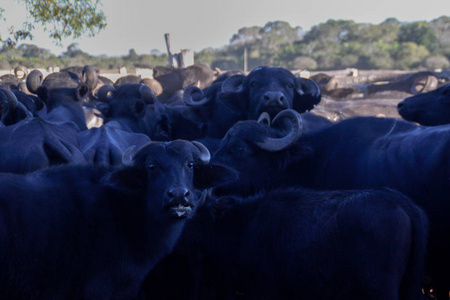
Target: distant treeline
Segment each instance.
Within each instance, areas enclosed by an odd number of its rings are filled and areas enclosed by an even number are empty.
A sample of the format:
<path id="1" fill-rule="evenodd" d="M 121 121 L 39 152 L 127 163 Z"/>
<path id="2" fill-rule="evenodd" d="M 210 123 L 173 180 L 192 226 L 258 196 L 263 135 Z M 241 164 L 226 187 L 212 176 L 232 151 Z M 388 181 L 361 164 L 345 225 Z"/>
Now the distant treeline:
<path id="1" fill-rule="evenodd" d="M 244 69 L 244 51 L 247 50 L 248 66 L 249 70 L 262 65 L 278 66 L 290 69 L 327 70 L 351 67 L 362 69 L 402 69 L 400 70 L 450 68 L 450 17 L 444 16 L 430 21 L 401 22 L 394 18 L 389 18 L 379 24 L 359 23 L 349 20 L 330 20 L 312 27 L 308 32 L 298 27 L 291 27 L 289 23 L 282 21 L 269 22 L 264 26 L 243 27 L 231 37 L 229 45 L 219 48 L 207 48 L 195 54 L 195 63 L 202 63 L 225 70 Z M 119 57 L 93 56 L 79 49 L 78 44 L 74 43 L 67 47 L 67 51 L 58 56 L 45 49 L 29 44 L 22 44 L 12 49 L 5 47 L 0 50 L 0 69 L 9 69 L 21 64 L 31 68 L 65 67 L 75 65 L 93 65 L 105 70 L 125 66 L 129 71 L 138 68 L 151 68 L 157 65 L 168 65 L 167 55 L 153 51 L 148 54 L 138 55 L 134 49 L 130 49 L 128 55 Z"/>

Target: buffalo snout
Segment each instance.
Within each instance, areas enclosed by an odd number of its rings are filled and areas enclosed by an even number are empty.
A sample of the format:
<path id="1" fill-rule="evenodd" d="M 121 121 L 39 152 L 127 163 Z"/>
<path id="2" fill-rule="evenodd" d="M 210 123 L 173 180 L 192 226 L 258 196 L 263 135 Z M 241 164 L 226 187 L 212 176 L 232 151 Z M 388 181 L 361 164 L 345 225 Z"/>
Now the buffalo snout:
<path id="1" fill-rule="evenodd" d="M 281 92 L 266 92 L 264 95 L 264 99 L 266 102 L 266 106 L 284 106 L 286 102 L 286 98 L 284 94 Z"/>
<path id="2" fill-rule="evenodd" d="M 173 216 L 180 218 L 187 218 L 193 209 L 194 205 L 192 200 L 191 193 L 188 188 L 182 187 L 174 187 L 167 190 L 165 199 L 164 208 L 170 211 Z"/>

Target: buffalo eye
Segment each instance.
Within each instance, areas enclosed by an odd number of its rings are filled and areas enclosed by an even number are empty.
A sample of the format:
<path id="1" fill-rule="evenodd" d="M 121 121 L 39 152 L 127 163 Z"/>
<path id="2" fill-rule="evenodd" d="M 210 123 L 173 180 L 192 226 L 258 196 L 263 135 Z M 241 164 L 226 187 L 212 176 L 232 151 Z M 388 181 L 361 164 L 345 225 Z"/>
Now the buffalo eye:
<path id="1" fill-rule="evenodd" d="M 196 164 L 192 161 L 190 161 L 187 163 L 187 167 L 190 169 L 192 169 L 195 165 Z"/>
<path id="2" fill-rule="evenodd" d="M 254 87 L 258 84 L 255 82 L 251 82 L 250 85 L 250 87 Z"/>
<path id="3" fill-rule="evenodd" d="M 238 153 L 240 153 L 244 151 L 244 147 L 240 146 L 235 146 L 237 147 L 233 147 L 233 152 Z"/>
<path id="4" fill-rule="evenodd" d="M 290 83 L 286 86 L 289 88 L 293 88 L 295 86 L 291 83 Z"/>
<path id="5" fill-rule="evenodd" d="M 147 166 L 147 170 L 152 171 L 153 171 L 157 168 L 157 164 L 153 163 L 149 163 Z"/>

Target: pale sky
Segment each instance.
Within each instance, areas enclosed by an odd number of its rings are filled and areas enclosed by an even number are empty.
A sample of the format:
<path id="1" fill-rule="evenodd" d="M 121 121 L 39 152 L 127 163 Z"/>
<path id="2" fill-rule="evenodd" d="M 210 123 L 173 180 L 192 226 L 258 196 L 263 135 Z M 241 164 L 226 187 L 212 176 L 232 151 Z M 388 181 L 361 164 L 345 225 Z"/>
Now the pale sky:
<path id="1" fill-rule="evenodd" d="M 63 40 L 63 46 L 59 47 L 41 30 L 34 31 L 35 38 L 24 42 L 48 49 L 54 54 L 58 55 L 66 50 L 71 43 L 77 42 L 82 51 L 95 55 L 105 54 L 109 56 L 118 56 L 127 55 L 130 49 L 134 48 L 138 54 L 149 54 L 151 49 L 157 49 L 165 53 L 164 33 L 171 33 L 172 51 L 177 52 L 181 49 L 190 49 L 197 51 L 210 47 L 216 48 L 228 44 L 231 37 L 242 27 L 257 26 L 264 26 L 267 22 L 280 20 L 288 22 L 292 27 L 299 26 L 304 30 L 308 30 L 313 26 L 331 19 L 353 20 L 359 22 L 378 24 L 391 16 L 402 22 L 425 20 L 430 21 L 443 15 L 450 15 L 450 0 L 435 0 L 431 1 L 415 0 L 223 0 L 183 0 L 179 1 L 161 0 L 101 0 L 103 10 L 107 18 L 108 26 L 95 37 Z M 0 32 L 3 37 L 7 26 L 13 24 L 20 27 L 26 16 L 24 5 L 15 0 L 0 0 L 0 7 L 5 9 L 6 22 L 0 22 Z"/>

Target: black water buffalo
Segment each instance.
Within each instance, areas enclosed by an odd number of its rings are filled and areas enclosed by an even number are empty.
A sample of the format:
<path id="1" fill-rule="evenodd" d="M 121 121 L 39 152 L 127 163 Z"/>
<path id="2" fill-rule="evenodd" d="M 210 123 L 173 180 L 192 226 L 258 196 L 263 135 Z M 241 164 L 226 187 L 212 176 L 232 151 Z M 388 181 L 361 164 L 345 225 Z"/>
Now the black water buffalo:
<path id="1" fill-rule="evenodd" d="M 271 118 L 284 109 L 294 109 L 301 113 L 311 110 L 321 99 L 320 91 L 316 83 L 311 80 L 296 77 L 289 71 L 283 68 L 261 67 L 252 71 L 249 75 L 237 74 L 224 79 L 215 83 L 206 89 L 202 90 L 193 86 L 185 90 L 185 103 L 192 108 L 184 113 L 191 118 L 207 125 L 207 137 L 222 138 L 228 129 L 238 121 L 247 119 L 256 120 L 262 112 L 267 112 Z"/>
<path id="2" fill-rule="evenodd" d="M 145 286 L 149 299 L 293 299 L 422 299 L 421 287 L 426 249 L 427 231 L 427 219 L 424 212 L 399 192 L 387 189 L 344 191 L 315 191 L 297 188 L 273 190 L 250 198 L 234 197 L 209 198 L 193 220 L 188 223 L 173 253 L 165 259 L 149 274 Z M 180 282 L 176 289 L 171 288 L 174 282 Z"/>
<path id="3" fill-rule="evenodd" d="M 239 299 L 331 299 L 422 299 L 421 286 L 426 249 L 427 233 L 427 219 L 424 212 L 403 195 L 392 190 L 325 191 L 319 192 L 301 189 L 276 190 L 250 198 L 239 199 L 238 204 L 224 210 L 224 204 L 219 202 L 219 215 L 213 222 L 217 237 L 211 236 L 205 240 L 206 256 L 210 255 L 218 265 L 218 271 L 230 275 L 235 271 L 237 275 L 234 279 L 237 289 L 242 295 Z"/>
<path id="4" fill-rule="evenodd" d="M 144 115 L 140 122 L 141 129 L 153 140 L 162 141 L 167 141 L 177 139 L 195 140 L 204 137 L 206 134 L 206 125 L 200 122 L 192 120 L 192 119 L 186 116 L 187 107 L 180 105 L 168 106 L 156 100 L 154 104 L 147 105 Z"/>
<path id="5" fill-rule="evenodd" d="M 85 163 L 86 161 L 79 149 L 79 145 L 76 135 L 79 132 L 87 129 L 82 104 L 83 100 L 87 97 L 89 89 L 85 83 L 80 81 L 75 74 L 66 72 L 55 73 L 48 76 L 41 82 L 43 76 L 39 70 L 33 70 L 26 79 L 30 90 L 37 93 L 39 98 L 46 104 L 46 112 L 39 116 L 33 116 L 29 115 L 24 119 L 13 125 L 0 129 L 0 171 L 4 172 L 25 173 L 57 164 L 76 163 Z"/>
<path id="6" fill-rule="evenodd" d="M 183 141 L 176 141 L 169 143 L 159 143 L 151 142 L 134 153 L 132 148 L 124 156 L 124 166 L 119 168 L 108 168 L 89 166 L 67 166 L 51 168 L 25 175 L 0 174 L 0 185 L 3 192 L 0 197 L 2 218 L 1 217 L 0 299 L 135 299 L 144 278 L 156 263 L 171 251 L 182 231 L 186 219 L 190 218 L 201 200 L 201 190 L 211 187 L 229 179 L 234 173 L 224 168 L 207 165 L 210 155 L 202 144 Z"/>
<path id="7" fill-rule="evenodd" d="M 321 189 L 355 189 L 381 187 L 390 187 L 398 190 L 408 196 L 427 213 L 430 220 L 430 239 L 427 269 L 434 282 L 434 288 L 440 299 L 447 299 L 450 282 L 447 270 L 450 266 L 450 260 L 447 254 L 450 248 L 450 244 L 445 237 L 450 229 L 450 222 L 448 222 L 450 189 L 450 126 L 421 127 L 409 122 L 395 119 L 368 117 L 358 117 L 345 120 L 318 132 L 301 136 L 301 123 L 299 118 L 292 113 L 289 118 L 295 120 L 288 135 L 282 123 L 271 127 L 261 125 L 254 121 L 243 121 L 237 124 L 228 132 L 215 156 L 216 160 L 235 167 L 240 173 L 240 178 L 233 186 L 218 192 L 225 193 L 241 192 L 251 194 L 258 190 L 280 186 L 302 186 Z"/>
<path id="8" fill-rule="evenodd" d="M 47 109 L 47 115 L 44 116 L 45 119 L 56 121 L 66 121 L 70 120 L 76 124 L 80 130 L 86 130 L 87 128 L 83 110 L 82 107 L 83 103 L 87 98 L 91 90 L 90 87 L 94 86 L 96 78 L 95 70 L 92 68 L 88 68 L 89 73 L 84 75 L 85 81 L 82 81 L 75 73 L 67 72 L 52 73 L 44 78 L 42 73 L 38 70 L 33 70 L 27 78 L 27 86 L 30 92 L 37 95 L 45 104 Z"/>
<path id="9" fill-rule="evenodd" d="M 104 125 L 98 128 L 93 128 L 78 133 L 77 136 L 79 143 L 79 147 L 84 156 L 89 163 L 108 165 L 116 165 L 121 163 L 122 154 L 132 145 L 139 147 L 150 141 L 149 137 L 141 132 L 140 127 L 140 119 L 144 113 L 145 105 L 156 102 L 156 97 L 149 87 L 145 85 L 133 84 L 125 84 L 116 89 L 112 86 L 106 85 L 99 89 L 98 96 L 102 106 L 103 115 L 106 119 Z"/>
<path id="10" fill-rule="evenodd" d="M 425 93 L 415 95 L 405 99 L 398 104 L 398 113 L 406 120 L 419 123 L 423 125 L 431 126 L 449 124 L 450 122 L 450 84 L 443 85 L 435 90 Z"/>
<path id="11" fill-rule="evenodd" d="M 112 121 L 121 123 L 121 127 L 131 132 L 142 132 L 140 125 L 141 120 L 144 115 L 146 105 L 150 104 L 154 104 L 157 100 L 155 95 L 151 88 L 146 85 L 128 83 L 121 86 L 116 89 L 112 86 L 106 85 L 99 89 L 98 94 L 98 100 L 99 102 L 97 107 L 101 112 L 106 124 Z"/>

